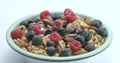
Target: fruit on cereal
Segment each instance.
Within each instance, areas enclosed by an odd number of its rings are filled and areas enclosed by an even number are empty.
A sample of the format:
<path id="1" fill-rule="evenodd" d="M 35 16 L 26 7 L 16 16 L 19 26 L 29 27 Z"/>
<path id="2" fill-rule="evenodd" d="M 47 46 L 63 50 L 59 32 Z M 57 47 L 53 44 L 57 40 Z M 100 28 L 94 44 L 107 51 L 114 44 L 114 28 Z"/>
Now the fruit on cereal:
<path id="1" fill-rule="evenodd" d="M 32 26 L 29 26 L 28 29 L 28 31 L 31 31 L 32 30 Z"/>
<path id="2" fill-rule="evenodd" d="M 69 49 L 65 48 L 66 49 L 62 49 L 60 53 L 60 56 L 63 57 L 67 56 L 71 56 L 71 51 Z"/>
<path id="3" fill-rule="evenodd" d="M 25 36 L 27 39 L 28 40 L 32 40 L 32 38 L 36 35 L 34 31 L 30 30 L 32 31 L 28 31 Z"/>
<path id="4" fill-rule="evenodd" d="M 50 12 L 47 10 L 43 11 L 40 13 L 40 18 L 43 19 L 44 19 L 48 16 L 50 16 Z"/>
<path id="5" fill-rule="evenodd" d="M 90 44 L 89 44 L 85 46 L 85 50 L 89 51 L 87 52 L 94 50 L 95 49 L 94 45 Z"/>
<path id="6" fill-rule="evenodd" d="M 35 18 L 31 19 L 36 23 L 38 23 L 40 20 L 41 19 Z"/>
<path id="7" fill-rule="evenodd" d="M 63 24 L 61 20 L 55 20 L 53 26 L 54 29 L 57 29 L 63 27 Z"/>
<path id="8" fill-rule="evenodd" d="M 32 40 L 32 44 L 38 46 L 36 45 L 40 45 L 42 42 L 42 38 L 39 36 L 37 35 L 33 37 Z"/>
<path id="9" fill-rule="evenodd" d="M 85 41 L 89 41 L 92 37 L 92 34 L 88 31 L 84 31 L 80 34 L 85 38 Z"/>
<path id="10" fill-rule="evenodd" d="M 70 48 L 72 52 L 75 52 L 80 50 L 81 48 L 81 43 L 80 42 L 75 40 L 76 41 L 72 41 L 70 45 Z"/>
<path id="11" fill-rule="evenodd" d="M 18 29 L 15 29 L 11 31 L 11 37 L 14 39 L 20 38 L 24 35 L 23 34 L 22 30 Z"/>
<path id="12" fill-rule="evenodd" d="M 64 28 L 59 28 L 61 29 L 57 29 L 57 32 L 62 36 L 64 36 L 65 32 L 66 34 L 66 29 Z"/>
<path id="13" fill-rule="evenodd" d="M 56 48 L 52 46 L 51 46 L 46 49 L 46 53 L 50 56 L 54 55 L 55 54 Z"/>
<path id="14" fill-rule="evenodd" d="M 75 38 L 75 40 L 79 41 L 81 44 L 85 44 L 86 43 L 85 38 L 81 35 L 76 35 Z"/>
<path id="15" fill-rule="evenodd" d="M 53 30 L 49 28 L 45 31 L 45 35 L 52 33 L 53 31 Z"/>
<path id="16" fill-rule="evenodd" d="M 57 44 L 59 40 L 61 40 L 62 39 L 60 35 L 58 34 L 60 33 L 54 32 L 50 34 L 50 39 Z"/>
<path id="17" fill-rule="evenodd" d="M 71 13 L 69 15 L 68 13 L 65 17 L 67 22 L 71 23 L 75 21 L 77 18 L 75 14 Z"/>
<path id="18" fill-rule="evenodd" d="M 56 46 L 55 42 L 51 41 L 48 41 L 47 43 L 47 47 L 51 46 L 55 47 Z"/>
<path id="19" fill-rule="evenodd" d="M 66 8 L 64 11 L 64 14 L 65 16 L 70 13 L 74 13 L 73 12 L 70 8 Z"/>
<path id="20" fill-rule="evenodd" d="M 29 22 L 28 21 L 24 21 L 20 23 L 20 25 L 24 25 L 27 29 L 29 26 Z"/>
<path id="21" fill-rule="evenodd" d="M 94 19 L 90 25 L 98 28 L 102 26 L 102 22 L 100 20 Z"/>
<path id="22" fill-rule="evenodd" d="M 57 13 L 52 13 L 51 16 L 53 20 L 60 19 L 61 18 L 61 14 Z"/>
<path id="23" fill-rule="evenodd" d="M 106 37 L 108 35 L 108 31 L 104 28 L 101 27 L 97 29 L 99 30 L 97 31 L 99 35 L 103 36 L 101 37 Z"/>
<path id="24" fill-rule="evenodd" d="M 35 24 L 32 29 L 33 29 L 34 32 L 38 35 L 38 34 L 42 34 L 44 32 L 41 30 L 41 26 L 39 24 Z"/>

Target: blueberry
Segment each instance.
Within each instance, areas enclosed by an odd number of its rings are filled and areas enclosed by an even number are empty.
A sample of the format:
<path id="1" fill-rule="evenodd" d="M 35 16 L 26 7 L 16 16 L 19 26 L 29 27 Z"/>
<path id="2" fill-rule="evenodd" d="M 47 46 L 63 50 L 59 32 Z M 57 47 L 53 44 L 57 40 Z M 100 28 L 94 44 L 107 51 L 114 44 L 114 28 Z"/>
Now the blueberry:
<path id="1" fill-rule="evenodd" d="M 53 20 L 60 19 L 61 18 L 61 14 L 57 13 L 52 13 L 51 16 L 53 19 Z"/>
<path id="2" fill-rule="evenodd" d="M 94 45 L 90 44 L 89 44 L 85 46 L 85 50 L 89 51 L 87 52 L 94 50 L 95 49 Z"/>
<path id="3" fill-rule="evenodd" d="M 48 28 L 45 32 L 45 35 L 49 34 L 53 32 L 53 30 Z"/>
<path id="4" fill-rule="evenodd" d="M 108 35 L 108 31 L 104 28 L 101 27 L 97 29 L 99 30 L 97 31 L 99 35 L 103 36 L 101 37 L 106 37 Z"/>
<path id="5" fill-rule="evenodd" d="M 51 46 L 55 47 L 56 46 L 55 42 L 51 41 L 48 41 L 47 44 L 48 47 Z"/>
<path id="6" fill-rule="evenodd" d="M 31 30 L 32 31 L 28 31 L 25 36 L 27 39 L 28 40 L 33 40 L 31 39 L 35 36 L 35 32 Z"/>
<path id="7" fill-rule="evenodd" d="M 27 29 L 29 26 L 29 25 L 28 21 L 24 21 L 20 23 L 20 25 L 24 25 Z"/>
<path id="8" fill-rule="evenodd" d="M 43 24 L 40 24 L 40 26 L 42 26 L 43 28 L 47 27 Z"/>
<path id="9" fill-rule="evenodd" d="M 94 20 L 93 21 L 90 25 L 98 28 L 102 26 L 102 22 L 99 20 L 96 19 Z"/>
<path id="10" fill-rule="evenodd" d="M 38 23 L 40 20 L 41 19 L 35 18 L 31 19 L 36 23 Z"/>
<path id="11" fill-rule="evenodd" d="M 92 34 L 88 31 L 84 31 L 80 34 L 85 38 L 85 41 L 89 41 L 92 37 Z"/>
<path id="12" fill-rule="evenodd" d="M 80 44 L 85 44 L 86 43 L 85 38 L 81 35 L 76 35 L 75 38 L 75 40 L 79 40 L 78 41 L 82 43 Z"/>
<path id="13" fill-rule="evenodd" d="M 84 31 L 82 30 L 78 30 L 75 32 L 79 35 Z"/>
<path id="14" fill-rule="evenodd" d="M 36 45 L 40 45 L 42 42 L 42 38 L 39 36 L 37 35 L 33 37 L 32 40 L 32 44 L 38 46 Z"/>
<path id="15" fill-rule="evenodd" d="M 59 28 L 58 30 L 57 28 L 57 32 L 62 36 L 65 34 L 66 30 L 65 28 Z"/>
<path id="16" fill-rule="evenodd" d="M 32 30 L 32 26 L 29 26 L 28 29 L 28 31 L 31 31 Z"/>
<path id="17" fill-rule="evenodd" d="M 64 57 L 67 56 L 71 56 L 71 51 L 69 49 L 65 48 L 66 49 L 62 49 L 60 53 L 60 56 Z"/>
<path id="18" fill-rule="evenodd" d="M 51 46 L 46 49 L 46 53 L 50 56 L 54 55 L 55 54 L 56 48 L 52 46 Z"/>

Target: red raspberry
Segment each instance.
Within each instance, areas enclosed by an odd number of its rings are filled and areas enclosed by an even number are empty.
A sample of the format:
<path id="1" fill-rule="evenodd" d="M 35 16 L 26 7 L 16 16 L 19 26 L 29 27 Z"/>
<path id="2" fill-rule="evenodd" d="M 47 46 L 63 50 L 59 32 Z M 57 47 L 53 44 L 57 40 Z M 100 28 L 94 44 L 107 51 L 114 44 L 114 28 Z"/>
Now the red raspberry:
<path id="1" fill-rule="evenodd" d="M 50 39 L 57 44 L 59 40 L 61 40 L 62 39 L 60 35 L 58 34 L 60 33 L 54 32 L 50 34 Z"/>
<path id="2" fill-rule="evenodd" d="M 54 23 L 53 28 L 56 29 L 63 27 L 63 25 L 62 21 L 58 20 L 55 20 Z"/>
<path id="3" fill-rule="evenodd" d="M 12 29 L 11 36 L 13 39 L 21 38 L 23 36 L 23 32 L 19 29 L 14 29 L 13 31 Z"/>
<path id="4" fill-rule="evenodd" d="M 76 41 L 72 41 L 72 43 L 70 45 L 70 49 L 71 49 L 73 53 L 80 50 L 81 48 L 81 43 L 80 42 L 75 40 Z"/>
<path id="5" fill-rule="evenodd" d="M 70 13 L 74 13 L 73 12 L 71 9 L 67 8 L 66 8 L 64 12 L 64 14 L 65 16 Z"/>
<path id="6" fill-rule="evenodd" d="M 36 34 L 37 35 L 42 34 L 44 32 L 41 30 L 41 26 L 39 24 L 35 24 L 32 29 L 33 29 L 33 30 Z"/>
<path id="7" fill-rule="evenodd" d="M 40 18 L 43 19 L 47 17 L 48 16 L 50 16 L 50 12 L 46 10 L 40 13 Z"/>
<path id="8" fill-rule="evenodd" d="M 65 16 L 66 20 L 66 21 L 71 23 L 74 22 L 77 18 L 75 14 L 74 13 L 70 13 Z"/>

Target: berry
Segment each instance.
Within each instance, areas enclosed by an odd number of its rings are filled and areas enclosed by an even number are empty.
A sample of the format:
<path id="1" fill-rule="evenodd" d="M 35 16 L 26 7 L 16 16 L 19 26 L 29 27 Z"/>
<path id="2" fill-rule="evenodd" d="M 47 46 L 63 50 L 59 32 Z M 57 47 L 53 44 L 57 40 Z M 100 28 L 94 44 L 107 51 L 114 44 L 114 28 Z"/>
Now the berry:
<path id="1" fill-rule="evenodd" d="M 42 38 L 41 37 L 36 35 L 36 37 L 35 35 L 32 39 L 32 44 L 38 46 L 36 45 L 40 45 L 42 41 Z"/>
<path id="2" fill-rule="evenodd" d="M 52 13 L 51 16 L 53 20 L 60 19 L 61 18 L 61 14 L 57 13 Z"/>
<path id="3" fill-rule="evenodd" d="M 73 11 L 71 9 L 67 8 L 66 8 L 64 12 L 65 17 L 67 14 L 73 13 Z"/>
<path id="4" fill-rule="evenodd" d="M 59 20 L 55 20 L 54 23 L 53 28 L 56 29 L 63 27 L 63 23 Z"/>
<path id="5" fill-rule="evenodd" d="M 55 42 L 51 41 L 48 41 L 47 44 L 48 47 L 51 46 L 55 47 L 56 46 Z"/>
<path id="6" fill-rule="evenodd" d="M 80 50 L 81 48 L 81 43 L 80 42 L 75 40 L 76 41 L 72 41 L 70 45 L 70 48 L 73 53 Z"/>
<path id="7" fill-rule="evenodd" d="M 32 30 L 32 26 L 29 26 L 28 29 L 28 31 L 31 31 Z"/>
<path id="8" fill-rule="evenodd" d="M 66 49 L 62 49 L 60 53 L 60 56 L 64 56 L 62 57 L 67 56 L 71 56 L 71 51 L 69 49 L 65 48 Z"/>
<path id="9" fill-rule="evenodd" d="M 53 30 L 48 28 L 45 32 L 45 35 L 50 34 L 54 31 Z"/>
<path id="10" fill-rule="evenodd" d="M 89 41 L 92 37 L 92 34 L 88 31 L 84 31 L 80 34 L 85 38 L 85 41 Z"/>
<path id="11" fill-rule="evenodd" d="M 67 22 L 71 23 L 75 21 L 77 18 L 75 14 L 71 13 L 69 15 L 68 13 L 65 17 Z"/>
<path id="12" fill-rule="evenodd" d="M 40 18 L 43 19 L 47 17 L 48 16 L 50 16 L 50 12 L 46 10 L 40 13 Z"/>
<path id="13" fill-rule="evenodd" d="M 62 39 L 60 35 L 58 34 L 60 33 L 54 32 L 50 34 L 50 39 L 57 44 L 59 40 L 61 40 Z"/>
<path id="14" fill-rule="evenodd" d="M 55 47 L 51 46 L 46 49 L 46 53 L 50 56 L 54 55 L 56 50 Z"/>
<path id="15" fill-rule="evenodd" d="M 66 30 L 65 28 L 59 28 L 61 29 L 57 29 L 57 32 L 62 36 L 65 34 Z"/>
<path id="16" fill-rule="evenodd" d="M 28 40 L 33 40 L 31 39 L 35 36 L 35 32 L 31 30 L 32 31 L 28 31 L 25 36 L 27 39 Z"/>
<path id="17" fill-rule="evenodd" d="M 97 29 L 99 30 L 97 31 L 99 35 L 103 36 L 101 37 L 106 37 L 108 35 L 108 31 L 104 28 L 101 27 Z"/>
<path id="18" fill-rule="evenodd" d="M 41 26 L 39 24 L 35 24 L 33 27 L 33 31 L 37 34 L 35 35 L 41 34 L 44 32 L 41 30 Z"/>
<path id="19" fill-rule="evenodd" d="M 102 22 L 99 20 L 96 19 L 94 20 L 93 21 L 90 25 L 98 28 L 102 26 Z"/>
<path id="20" fill-rule="evenodd" d="M 15 29 L 11 31 L 11 37 L 14 39 L 21 38 L 23 36 L 23 32 L 19 29 Z"/>
<path id="21" fill-rule="evenodd" d="M 75 40 L 79 41 L 81 44 L 85 44 L 86 43 L 85 38 L 81 35 L 76 35 L 75 38 Z"/>
<path id="22" fill-rule="evenodd" d="M 24 21 L 20 23 L 20 25 L 24 25 L 27 29 L 29 26 L 29 25 L 28 21 Z"/>
<path id="23" fill-rule="evenodd" d="M 90 44 L 89 44 L 85 46 L 85 50 L 89 51 L 87 52 L 94 50 L 95 49 L 94 45 Z"/>
<path id="24" fill-rule="evenodd" d="M 38 23 L 40 20 L 41 19 L 35 18 L 31 19 L 36 23 Z"/>

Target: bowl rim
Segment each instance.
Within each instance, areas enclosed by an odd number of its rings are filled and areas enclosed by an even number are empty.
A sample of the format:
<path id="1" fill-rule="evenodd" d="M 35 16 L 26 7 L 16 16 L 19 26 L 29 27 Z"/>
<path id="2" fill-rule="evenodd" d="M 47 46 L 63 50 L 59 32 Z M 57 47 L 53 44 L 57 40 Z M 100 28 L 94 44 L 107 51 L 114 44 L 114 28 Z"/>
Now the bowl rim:
<path id="1" fill-rule="evenodd" d="M 37 16 L 40 14 L 38 13 L 34 14 L 33 14 L 22 18 L 14 22 L 8 29 L 6 33 L 6 38 L 7 42 L 12 49 L 21 54 L 27 57 L 39 60 L 48 61 L 58 62 L 59 60 L 59 62 L 62 61 L 62 62 L 65 61 L 70 61 L 79 60 L 93 56 L 103 51 L 109 46 L 111 42 L 113 37 L 112 34 L 111 30 L 102 20 L 102 22 L 104 26 L 108 31 L 108 35 L 104 43 L 98 48 L 90 52 L 79 55 L 66 57 L 52 57 L 40 55 L 34 54 L 30 52 L 26 51 L 22 49 L 14 43 L 10 35 L 10 32 L 15 28 L 16 28 L 17 25 L 21 22 L 32 17 Z M 80 17 L 93 18 L 82 14 L 77 13 L 77 15 L 82 16 Z M 61 13 L 62 12 L 58 12 L 56 13 Z M 55 13 L 57 12 L 53 12 Z"/>

